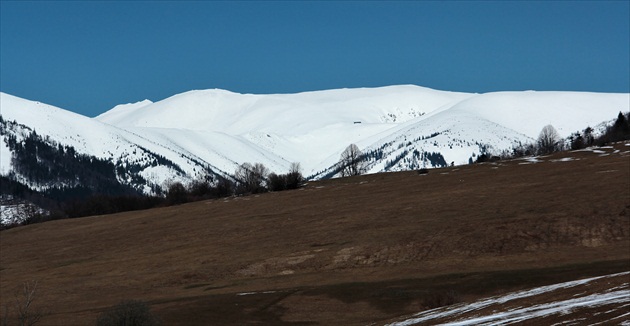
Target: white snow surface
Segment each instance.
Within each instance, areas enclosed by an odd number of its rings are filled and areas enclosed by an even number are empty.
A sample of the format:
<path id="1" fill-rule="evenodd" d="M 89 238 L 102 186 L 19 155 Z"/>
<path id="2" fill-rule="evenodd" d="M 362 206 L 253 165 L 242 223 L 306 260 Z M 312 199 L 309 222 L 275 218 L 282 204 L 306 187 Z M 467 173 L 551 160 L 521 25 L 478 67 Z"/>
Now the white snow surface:
<path id="1" fill-rule="evenodd" d="M 9 147 L 5 141 L 5 137 L 4 135 L 0 135 L 0 175 L 5 175 L 9 173 L 10 172 L 11 164 L 11 152 Z"/>
<path id="2" fill-rule="evenodd" d="M 137 110 L 142 107 L 154 103 L 146 98 L 145 100 L 133 103 L 121 104 L 116 106 L 110 110 L 96 117 L 97 120 L 115 120 L 122 116 L 123 117 L 131 113 L 132 112 Z"/>
<path id="3" fill-rule="evenodd" d="M 620 111 L 630 111 L 630 94 L 570 92 L 501 92 L 477 94 L 440 91 L 412 85 L 401 85 L 375 88 L 340 89 L 289 94 L 272 94 L 266 95 L 240 94 L 218 89 L 188 91 L 154 103 L 148 100 L 118 106 L 92 119 L 48 105 L 0 93 L 1 113 L 4 119 L 25 125 L 61 144 L 74 146 L 78 152 L 114 160 L 142 160 L 143 148 L 168 158 L 181 167 L 186 175 L 179 175 L 172 169 L 144 171 L 143 176 L 151 176 L 157 183 L 170 179 L 191 179 L 206 167 L 222 174 L 231 174 L 238 164 L 260 162 L 276 173 L 285 173 L 292 162 L 300 162 L 305 176 L 322 177 L 339 159 L 340 153 L 352 142 L 364 151 L 382 150 L 382 158 L 369 163 L 369 172 L 404 170 L 418 166 L 412 152 L 441 152 L 447 163 L 464 164 L 473 156 L 480 153 L 482 145 L 498 151 L 511 148 L 515 143 L 532 141 L 546 124 L 552 124 L 562 136 L 614 119 Z M 11 169 L 5 145 L 0 143 L 0 173 L 6 174 Z M 423 166 L 432 167 L 428 162 L 420 162 Z"/>

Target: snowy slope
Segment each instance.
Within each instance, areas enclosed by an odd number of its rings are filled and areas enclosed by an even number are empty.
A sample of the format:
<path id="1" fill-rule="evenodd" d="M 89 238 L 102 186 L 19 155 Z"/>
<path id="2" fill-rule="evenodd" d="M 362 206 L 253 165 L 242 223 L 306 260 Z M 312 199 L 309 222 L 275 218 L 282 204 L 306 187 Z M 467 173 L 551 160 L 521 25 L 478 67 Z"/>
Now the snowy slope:
<path id="1" fill-rule="evenodd" d="M 116 106 L 110 110 L 104 113 L 99 116 L 100 120 L 109 120 L 114 121 L 119 120 L 123 117 L 145 106 L 154 103 L 146 98 L 145 100 L 139 102 L 133 103 L 121 104 Z"/>
<path id="2" fill-rule="evenodd" d="M 630 106 L 630 94 L 620 94 L 577 92 L 559 92 L 555 91 L 545 92 L 526 91 L 524 92 L 498 92 L 483 94 L 470 98 L 455 105 L 448 110 L 454 113 L 467 112 L 478 116 L 531 137 L 537 137 L 543 126 L 551 124 L 555 127 L 562 137 L 567 137 L 573 132 L 584 129 L 588 125 L 593 126 L 603 121 L 614 119 L 620 111 L 628 113 Z"/>
<path id="3" fill-rule="evenodd" d="M 109 111 L 95 118 L 97 120 L 121 127 L 138 127 L 167 128 L 217 131 L 235 135 L 256 131 L 297 135 L 337 123 L 352 123 L 356 121 L 371 123 L 403 122 L 444 105 L 458 102 L 471 96 L 471 94 L 438 91 L 411 85 L 370 88 L 319 91 L 294 94 L 278 94 L 264 95 L 238 94 L 223 90 L 200 90 L 183 93 L 135 110 L 128 110 L 128 114 L 112 117 Z"/>
<path id="4" fill-rule="evenodd" d="M 14 129 L 4 130 L 0 138 L 0 171 L 6 175 L 11 169 L 11 153 L 5 141 L 6 134 L 11 133 L 21 140 L 32 131 L 49 139 L 52 145 L 60 144 L 74 147 L 78 153 L 85 154 L 119 163 L 123 166 L 130 163 L 146 165 L 147 169 L 141 172 L 149 181 L 158 185 L 169 179 L 180 180 L 187 180 L 186 175 L 170 167 L 150 167 L 150 162 L 154 160 L 156 154 L 169 158 L 180 169 L 192 176 L 197 171 L 201 171 L 198 165 L 192 163 L 180 153 L 149 139 L 81 115 L 76 114 L 56 107 L 15 97 L 4 93 L 0 93 L 1 114 L 4 120 L 19 123 Z M 35 189 L 43 189 L 51 185 L 43 185 L 29 184 L 28 180 L 19 180 Z"/>
<path id="5" fill-rule="evenodd" d="M 570 92 L 502 92 L 475 94 L 440 91 L 412 85 L 373 88 L 341 89 L 290 94 L 273 94 L 267 95 L 239 94 L 223 90 L 197 90 L 175 95 L 154 103 L 148 100 L 118 106 L 92 119 L 47 105 L 1 93 L 2 117 L 29 127 L 59 143 L 74 146 L 79 152 L 125 164 L 129 162 L 139 162 L 145 166 L 139 173 L 157 185 L 169 179 L 189 180 L 209 170 L 222 175 L 231 174 L 239 163 L 258 161 L 277 173 L 285 173 L 293 161 L 301 163 L 304 175 L 319 178 L 330 173 L 346 146 L 355 142 L 363 151 L 374 154 L 369 161 L 369 172 L 391 171 L 436 166 L 446 163 L 465 164 L 485 148 L 501 151 L 521 142 L 529 142 L 536 138 L 543 126 L 552 123 L 564 138 L 571 133 L 615 118 L 619 111 L 630 112 L 630 94 L 617 94 Z M 5 174 L 11 169 L 6 146 L 1 142 L 0 172 Z M 147 164 L 157 154 L 172 161 L 180 169 Z"/>
<path id="6" fill-rule="evenodd" d="M 630 112 L 630 94 L 613 94 L 569 92 L 501 92 L 482 94 L 470 97 L 453 105 L 448 105 L 399 126 L 381 139 L 372 142 L 372 139 L 361 142 L 359 147 L 373 150 L 384 147 L 390 162 L 398 158 L 400 162 L 385 168 L 387 162 L 374 162 L 369 171 L 374 172 L 397 170 L 406 170 L 423 166 L 433 167 L 429 162 L 422 162 L 413 157 L 414 150 L 442 153 L 446 163 L 465 164 L 486 149 L 496 152 L 510 148 L 520 143 L 534 142 L 543 126 L 550 124 L 556 128 L 562 137 L 567 137 L 573 132 L 582 130 L 587 126 L 594 126 L 613 119 L 620 112 Z"/>
<path id="7" fill-rule="evenodd" d="M 199 134 L 182 145 L 182 149 L 224 171 L 231 171 L 233 162 L 260 161 L 276 171 L 281 171 L 294 161 L 301 162 L 307 175 L 324 176 L 320 172 L 330 168 L 338 161 L 339 155 L 348 144 L 357 143 L 363 150 L 376 150 L 387 146 L 386 158 L 371 164 L 371 172 L 407 169 L 427 162 L 388 164 L 406 151 L 407 155 L 415 150 L 441 153 L 446 161 L 462 164 L 481 151 L 481 145 L 499 150 L 510 148 L 515 143 L 532 141 L 545 124 L 553 124 L 563 136 L 614 117 L 618 111 L 628 111 L 628 94 L 609 94 L 566 92 L 502 92 L 482 94 L 473 94 L 446 92 L 410 85 L 375 88 L 344 89 L 288 94 L 255 95 L 251 94 L 238 94 L 222 90 L 205 90 L 183 93 L 112 118 L 107 112 L 95 119 L 141 134 L 159 130 L 164 140 L 183 130 L 193 130 Z M 257 155 L 245 155 L 245 144 L 256 149 Z M 413 141 L 440 132 L 438 137 L 429 141 Z M 229 138 L 236 138 L 237 147 L 230 145 Z"/>
<path id="8" fill-rule="evenodd" d="M 471 94 L 438 91 L 411 85 L 371 88 L 346 89 L 287 94 L 258 95 L 234 93 L 222 90 L 210 90 L 194 91 L 176 95 L 169 98 L 113 118 L 107 112 L 95 119 L 139 134 L 152 133 L 161 133 L 163 140 L 190 130 L 197 132 L 196 137 L 185 140 L 180 136 L 175 136 L 189 153 L 206 161 L 228 173 L 234 170 L 234 164 L 246 161 L 262 162 L 273 171 L 284 172 L 292 162 L 300 162 L 307 175 L 336 161 L 340 152 L 349 144 L 358 142 L 368 136 L 382 132 L 447 104 L 453 104 L 471 96 Z M 198 144 L 207 144 L 202 148 Z"/>

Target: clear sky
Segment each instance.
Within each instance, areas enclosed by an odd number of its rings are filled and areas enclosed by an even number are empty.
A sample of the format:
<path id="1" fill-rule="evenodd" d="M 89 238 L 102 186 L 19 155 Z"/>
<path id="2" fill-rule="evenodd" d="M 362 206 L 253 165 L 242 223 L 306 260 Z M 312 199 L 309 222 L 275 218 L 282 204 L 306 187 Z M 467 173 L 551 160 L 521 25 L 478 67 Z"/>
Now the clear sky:
<path id="1" fill-rule="evenodd" d="M 118 104 L 150 99 L 154 102 L 191 89 L 221 88 L 241 93 L 288 93 L 336 88 L 369 87 L 402 84 L 412 84 L 449 91 L 482 92 L 509 90 L 559 90 L 609 92 L 630 92 L 630 1 L 596 1 L 412 2 L 336 2 L 254 2 L 84 1 L 4 1 L 0 1 L 0 91 L 47 103 L 89 116 L 95 116 Z"/>

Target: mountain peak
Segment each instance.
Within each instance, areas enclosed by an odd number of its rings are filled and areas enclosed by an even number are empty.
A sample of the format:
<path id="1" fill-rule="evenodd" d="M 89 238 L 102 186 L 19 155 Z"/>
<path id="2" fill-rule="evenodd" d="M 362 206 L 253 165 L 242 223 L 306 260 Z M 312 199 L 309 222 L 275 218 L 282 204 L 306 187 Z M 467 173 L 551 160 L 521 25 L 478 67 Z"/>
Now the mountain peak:
<path id="1" fill-rule="evenodd" d="M 111 119 L 114 119 L 119 116 L 128 114 L 133 111 L 151 104 L 153 104 L 153 102 L 147 99 L 133 103 L 121 104 L 117 105 L 113 108 L 99 115 L 94 119 L 104 122 L 106 122 Z"/>

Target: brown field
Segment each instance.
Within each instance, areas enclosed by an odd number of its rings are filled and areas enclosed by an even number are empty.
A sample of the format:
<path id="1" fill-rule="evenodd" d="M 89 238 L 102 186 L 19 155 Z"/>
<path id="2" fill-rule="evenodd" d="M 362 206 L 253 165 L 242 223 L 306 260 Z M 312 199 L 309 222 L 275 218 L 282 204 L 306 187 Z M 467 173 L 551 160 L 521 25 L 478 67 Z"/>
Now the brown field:
<path id="1" fill-rule="evenodd" d="M 299 190 L 207 201 L 157 209 L 36 224 L 0 232 L 0 307 L 13 305 L 14 294 L 25 281 L 37 280 L 37 298 L 32 306 L 47 313 L 38 325 L 93 325 L 100 312 L 124 299 L 145 300 L 166 325 L 232 325 L 255 324 L 292 325 L 361 325 L 386 322 L 431 306 L 431 298 L 453 292 L 463 301 L 541 285 L 630 270 L 630 144 L 618 144 L 600 151 L 565 152 L 542 158 L 540 163 L 515 160 L 431 170 L 427 176 L 413 172 L 387 173 L 309 183 Z"/>

